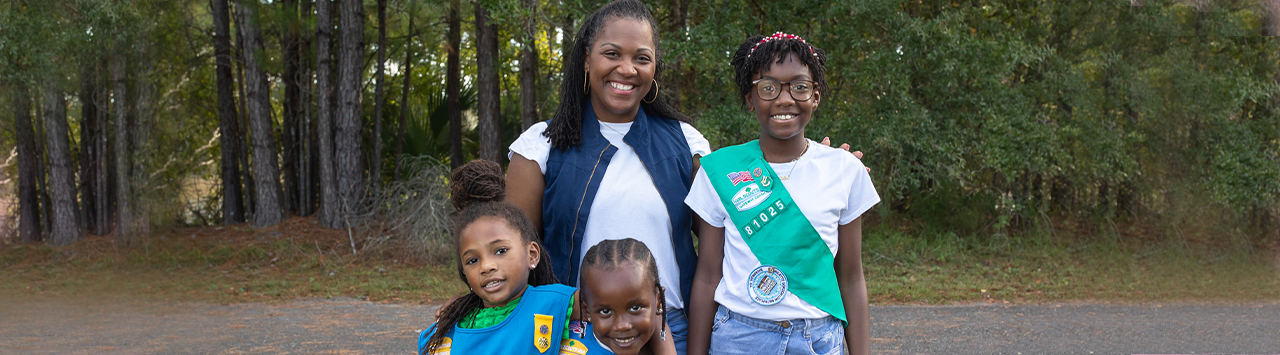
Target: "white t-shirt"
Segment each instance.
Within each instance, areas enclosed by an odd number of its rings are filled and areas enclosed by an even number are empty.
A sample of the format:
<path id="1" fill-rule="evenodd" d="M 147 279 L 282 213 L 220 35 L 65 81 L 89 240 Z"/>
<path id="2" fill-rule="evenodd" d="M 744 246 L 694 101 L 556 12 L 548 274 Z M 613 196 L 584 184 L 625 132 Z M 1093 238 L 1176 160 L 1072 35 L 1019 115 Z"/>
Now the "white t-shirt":
<path id="1" fill-rule="evenodd" d="M 770 163 L 771 168 L 780 176 L 790 176 L 781 181 L 794 200 L 795 204 L 814 227 L 834 256 L 838 249 L 838 226 L 848 224 L 881 200 L 861 160 L 844 150 L 828 147 L 810 140 L 808 151 L 794 163 Z M 696 174 L 691 190 L 685 202 L 710 225 L 725 228 L 722 278 L 713 297 L 718 303 L 735 312 L 754 318 L 777 321 L 795 319 L 811 319 L 827 317 L 827 313 L 788 292 L 780 303 L 767 306 L 756 303 L 749 294 L 748 279 L 752 271 L 761 265 L 728 215 L 705 170 L 700 169 Z M 710 177 L 728 179 L 724 176 Z"/>
<path id="2" fill-rule="evenodd" d="M 581 252 L 576 262 L 580 265 L 583 257 L 589 248 L 605 240 L 633 238 L 643 242 L 652 252 L 658 265 L 660 282 L 666 290 L 665 295 L 667 308 L 684 309 L 680 289 L 680 270 L 674 255 L 671 221 L 666 206 L 642 162 L 632 148 L 622 140 L 631 127 L 632 123 L 614 123 L 600 122 L 600 132 L 610 143 L 618 149 L 611 159 L 593 201 L 580 248 Z M 549 138 L 542 135 L 547 127 L 547 122 L 540 122 L 527 129 L 510 147 L 509 159 L 516 153 L 537 163 L 545 176 L 547 161 L 552 148 Z M 693 126 L 682 122 L 680 126 L 693 156 L 710 154 L 709 142 Z M 580 286 L 578 280 L 573 280 L 575 286 Z"/>

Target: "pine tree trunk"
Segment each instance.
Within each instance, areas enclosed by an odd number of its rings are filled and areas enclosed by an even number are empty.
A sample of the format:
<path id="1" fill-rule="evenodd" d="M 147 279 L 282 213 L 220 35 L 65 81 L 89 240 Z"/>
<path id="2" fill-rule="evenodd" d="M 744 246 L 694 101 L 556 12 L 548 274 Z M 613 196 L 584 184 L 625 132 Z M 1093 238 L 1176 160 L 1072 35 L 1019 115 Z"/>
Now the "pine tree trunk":
<path id="1" fill-rule="evenodd" d="M 132 244 L 134 238 L 132 229 L 131 196 L 130 158 L 129 141 L 127 78 L 125 70 L 127 65 L 125 54 L 117 53 L 113 58 L 111 70 L 114 84 L 112 95 L 112 101 L 115 114 L 114 121 L 115 126 L 114 143 L 115 170 L 116 222 L 116 241 L 126 245 Z"/>
<path id="2" fill-rule="evenodd" d="M 377 51 L 378 59 L 375 80 L 375 106 L 374 119 L 375 123 L 372 136 L 373 144 L 373 151 L 370 168 L 370 185 L 375 191 L 379 190 L 381 178 L 382 147 L 383 113 L 385 98 L 384 88 L 385 84 L 386 42 L 386 0 L 377 0 L 378 32 L 378 46 Z"/>
<path id="3" fill-rule="evenodd" d="M 254 182 L 252 173 L 253 169 L 249 161 L 251 146 L 249 142 L 249 116 L 247 91 L 245 84 L 244 68 L 245 64 L 245 47 L 242 29 L 243 25 L 241 17 L 236 14 L 233 19 L 237 31 L 233 32 L 235 47 L 233 51 L 235 55 L 239 107 L 236 132 L 240 134 L 237 138 L 239 158 L 241 170 L 241 180 L 243 184 L 242 195 L 244 201 L 246 222 L 255 216 L 255 193 Z M 238 3 L 234 3 L 237 8 L 242 6 Z"/>
<path id="4" fill-rule="evenodd" d="M 38 242 L 41 238 L 41 230 L 39 206 L 39 194 L 36 182 L 37 178 L 36 167 L 38 165 L 36 145 L 30 107 L 31 102 L 25 85 L 19 84 L 7 89 L 13 93 L 12 103 L 15 117 L 15 133 L 18 157 L 19 211 L 19 231 L 20 241 L 24 243 Z"/>
<path id="5" fill-rule="evenodd" d="M 298 203 L 298 182 L 297 175 L 300 157 L 297 152 L 300 138 L 296 123 L 300 120 L 301 104 L 301 94 L 299 80 L 300 41 L 298 17 L 298 0 L 282 0 L 281 3 L 285 17 L 281 43 L 284 56 L 282 81 L 285 87 L 285 93 L 283 107 L 282 137 L 283 163 L 282 167 L 283 183 L 283 190 L 282 203 L 285 211 L 295 214 L 299 214 Z"/>
<path id="6" fill-rule="evenodd" d="M 340 5 L 340 28 L 337 91 L 339 105 L 336 123 L 335 138 L 335 147 L 337 178 L 341 205 L 345 214 L 360 213 L 364 194 L 362 158 L 363 144 L 362 129 L 362 101 L 361 90 L 362 86 L 364 42 L 363 33 L 363 11 L 362 0 L 341 0 Z"/>
<path id="7" fill-rule="evenodd" d="M 222 208 L 224 224 L 234 224 L 245 221 L 242 200 L 240 161 L 240 134 L 233 90 L 234 84 L 232 76 L 230 26 L 229 6 L 227 0 L 213 0 L 211 3 L 215 29 L 216 78 L 217 82 L 219 128 L 220 132 L 221 172 L 223 195 Z"/>
<path id="8" fill-rule="evenodd" d="M 97 195 L 99 178 L 97 165 L 101 163 L 97 140 L 99 135 L 98 126 L 98 101 L 95 84 L 96 77 L 93 66 L 86 64 L 81 73 L 81 89 L 79 93 L 79 99 L 81 103 L 79 158 L 80 178 L 79 190 L 80 198 L 80 224 L 89 233 L 98 234 L 101 229 L 98 225 L 98 217 L 99 199 Z"/>
<path id="9" fill-rule="evenodd" d="M 478 125 L 480 150 L 479 157 L 500 163 L 501 142 L 500 125 L 500 94 L 496 64 L 498 49 L 496 28 L 491 22 L 489 12 L 482 6 L 480 2 L 476 2 L 475 7 L 476 30 L 477 72 Z"/>
<path id="10" fill-rule="evenodd" d="M 413 16 L 410 15 L 408 22 L 408 38 L 406 39 L 404 69 L 402 73 L 403 78 L 402 91 L 400 102 L 400 113 L 398 118 L 395 157 L 395 167 L 394 176 L 396 183 L 402 180 L 402 167 L 404 138 L 406 130 L 406 119 L 409 113 L 409 107 L 408 96 L 411 85 L 412 69 L 412 47 L 414 35 Z"/>
<path id="11" fill-rule="evenodd" d="M 151 129 L 154 125 L 153 118 L 153 105 L 154 87 L 152 78 L 155 59 L 151 54 L 151 43 L 145 41 L 134 45 L 138 54 L 133 66 L 134 89 L 133 100 L 134 107 L 131 112 L 135 115 L 129 121 L 130 132 L 128 141 L 130 152 L 155 152 L 151 138 Z M 133 225 L 130 229 L 137 238 L 150 235 L 151 200 L 147 190 L 131 189 L 134 199 L 131 204 Z M 131 187 L 145 187 L 149 185 L 146 163 L 145 155 L 131 153 Z"/>
<path id="12" fill-rule="evenodd" d="M 460 91 L 461 81 L 459 56 L 461 31 L 460 18 L 460 0 L 450 0 L 450 5 L 448 17 L 448 43 L 446 83 L 446 99 L 448 108 L 449 124 L 450 164 L 452 169 L 459 167 L 463 164 L 462 139 L 461 127 L 462 123 L 462 115 L 460 103 Z"/>
<path id="13" fill-rule="evenodd" d="M 254 227 L 264 227 L 274 225 L 282 220 L 280 175 L 271 119 L 271 109 L 266 78 L 257 57 L 262 51 L 261 37 L 256 24 L 256 17 L 253 13 L 256 0 L 242 0 L 236 10 L 242 26 L 241 33 L 244 44 L 245 73 L 251 135 L 253 146 L 253 173 L 255 184 L 255 211 L 253 222 Z"/>
<path id="14" fill-rule="evenodd" d="M 57 90 L 55 80 L 50 80 L 51 84 L 44 90 L 44 103 L 46 107 L 45 129 L 47 138 L 48 159 L 50 168 L 49 189 L 51 208 L 49 241 L 54 245 L 65 245 L 78 240 L 82 237 L 77 211 L 74 175 L 71 159 L 65 96 Z"/>
<path id="15" fill-rule="evenodd" d="M 301 18 L 298 30 L 300 34 L 298 49 L 300 53 L 299 69 L 300 87 L 303 97 L 301 101 L 302 108 L 301 117 L 297 124 L 297 128 L 299 143 L 295 150 L 299 158 L 297 171 L 298 187 L 298 215 L 303 216 L 309 216 L 314 212 L 313 197 L 315 192 L 313 176 L 314 155 L 311 153 L 315 144 L 312 127 L 313 121 L 311 104 L 314 100 L 312 80 L 312 64 L 305 53 L 306 49 L 310 47 L 310 42 L 309 34 L 301 24 L 307 24 L 312 10 L 312 0 L 303 0 L 300 14 Z"/>
<path id="16" fill-rule="evenodd" d="M 95 197 L 97 221 L 96 235 L 108 235 L 112 229 L 112 222 L 115 218 L 115 185 L 114 180 L 115 174 L 113 161 L 112 148 L 109 143 L 109 136 L 111 116 L 110 95 L 112 84 L 109 71 L 109 60 L 101 60 L 96 72 L 99 78 L 95 101 L 98 108 L 96 136 L 95 141 L 98 151 L 96 192 Z"/>
<path id="17" fill-rule="evenodd" d="M 39 198 L 39 204 L 40 224 L 42 227 L 42 239 L 47 240 L 48 236 L 51 211 L 50 198 L 48 191 L 48 175 L 46 169 L 48 165 L 46 158 L 44 118 L 45 112 L 40 95 L 31 97 L 35 104 L 36 114 L 33 118 L 33 125 L 35 132 L 33 139 L 35 142 L 36 156 L 36 187 Z M 37 86 L 32 86 L 32 90 L 37 90 Z"/>
<path id="18" fill-rule="evenodd" d="M 536 22 L 537 7 L 539 3 L 537 0 L 523 0 L 525 6 L 532 12 L 524 21 L 524 32 L 521 38 L 522 57 L 520 61 L 521 103 L 521 132 L 540 120 L 537 111 L 537 90 L 538 66 L 539 58 L 536 46 L 537 31 Z"/>
<path id="19" fill-rule="evenodd" d="M 317 132 L 320 193 L 318 218 L 321 225 L 330 228 L 337 228 L 341 226 L 341 202 L 338 196 L 336 181 L 333 134 L 333 127 L 335 108 L 333 104 L 331 79 L 333 18 L 332 14 L 333 6 L 329 0 L 317 0 L 316 44 L 317 48 L 317 99 L 318 107 Z"/>

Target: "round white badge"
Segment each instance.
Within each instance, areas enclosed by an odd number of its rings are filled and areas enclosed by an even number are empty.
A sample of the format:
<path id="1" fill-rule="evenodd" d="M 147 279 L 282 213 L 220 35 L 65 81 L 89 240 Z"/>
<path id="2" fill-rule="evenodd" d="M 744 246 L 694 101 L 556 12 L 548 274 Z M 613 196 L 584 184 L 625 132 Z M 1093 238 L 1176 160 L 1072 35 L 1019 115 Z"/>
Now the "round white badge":
<path id="1" fill-rule="evenodd" d="M 787 293 L 788 285 L 786 275 L 776 267 L 768 265 L 763 265 L 753 270 L 748 279 L 749 294 L 754 301 L 762 305 L 772 305 L 781 302 Z"/>

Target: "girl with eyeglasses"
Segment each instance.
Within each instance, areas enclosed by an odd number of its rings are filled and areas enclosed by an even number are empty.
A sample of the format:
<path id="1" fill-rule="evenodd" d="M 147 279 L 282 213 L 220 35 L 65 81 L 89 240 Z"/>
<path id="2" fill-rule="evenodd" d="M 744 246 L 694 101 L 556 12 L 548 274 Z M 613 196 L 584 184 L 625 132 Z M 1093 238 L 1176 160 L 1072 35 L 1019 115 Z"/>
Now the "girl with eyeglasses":
<path id="1" fill-rule="evenodd" d="M 842 354 L 847 343 L 851 354 L 869 353 L 869 323 L 867 295 L 861 260 L 861 214 L 880 201 L 866 168 L 857 157 L 806 138 L 805 130 L 826 91 L 824 52 L 799 37 L 778 32 L 771 36 L 755 36 L 740 45 L 731 62 L 744 105 L 756 118 L 761 128 L 759 140 L 721 149 L 704 157 L 685 201 L 698 216 L 699 258 L 690 304 L 689 354 L 706 354 Z"/>

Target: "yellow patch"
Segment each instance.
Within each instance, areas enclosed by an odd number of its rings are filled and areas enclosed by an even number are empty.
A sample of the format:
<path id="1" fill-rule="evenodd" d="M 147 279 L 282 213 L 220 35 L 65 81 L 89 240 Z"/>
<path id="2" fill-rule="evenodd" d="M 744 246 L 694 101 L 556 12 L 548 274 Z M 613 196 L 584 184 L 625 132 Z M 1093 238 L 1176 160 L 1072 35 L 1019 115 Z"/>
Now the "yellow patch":
<path id="1" fill-rule="evenodd" d="M 440 344 L 430 355 L 451 355 L 451 344 L 452 340 L 448 337 L 443 337 Z"/>
<path id="2" fill-rule="evenodd" d="M 542 353 L 544 353 L 551 348 L 551 337 L 554 321 L 554 316 L 549 315 L 535 314 L 534 333 L 534 346 Z"/>
<path id="3" fill-rule="evenodd" d="M 584 344 L 577 340 L 573 339 L 570 339 L 561 341 L 560 355 L 587 355 L 588 349 Z"/>

